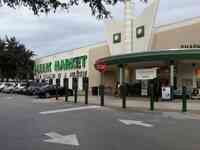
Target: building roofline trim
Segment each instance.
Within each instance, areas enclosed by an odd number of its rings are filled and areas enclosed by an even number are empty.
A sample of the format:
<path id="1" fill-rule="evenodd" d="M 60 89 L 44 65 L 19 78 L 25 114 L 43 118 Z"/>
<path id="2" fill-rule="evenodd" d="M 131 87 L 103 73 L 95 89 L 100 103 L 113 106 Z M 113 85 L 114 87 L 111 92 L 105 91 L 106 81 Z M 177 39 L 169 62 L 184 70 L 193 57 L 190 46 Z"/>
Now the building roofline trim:
<path id="1" fill-rule="evenodd" d="M 182 27 L 191 25 L 196 23 L 200 23 L 200 17 L 193 17 L 195 18 L 190 18 L 186 19 L 176 22 L 162 25 L 158 26 L 155 26 L 154 28 L 154 32 L 157 33 L 166 31 Z"/>
<path id="2" fill-rule="evenodd" d="M 95 64 L 97 64 L 117 65 L 131 63 L 138 62 L 142 62 L 161 61 L 168 61 L 183 60 L 187 60 L 191 59 L 198 60 L 200 59 L 200 49 L 163 49 L 165 50 L 156 51 L 142 52 L 125 54 L 121 55 L 118 55 L 107 57 L 97 60 Z"/>
<path id="3" fill-rule="evenodd" d="M 53 53 L 45 56 L 40 56 L 42 57 L 35 58 L 35 61 L 48 57 L 53 56 L 59 54 L 66 53 L 67 52 L 71 52 L 79 49 L 86 48 L 92 48 L 97 47 L 103 45 L 107 45 L 107 41 L 101 41 L 103 42 L 98 42 L 93 44 L 89 44 L 84 46 L 79 46 L 81 47 L 74 48 L 67 50 L 62 51 Z"/>

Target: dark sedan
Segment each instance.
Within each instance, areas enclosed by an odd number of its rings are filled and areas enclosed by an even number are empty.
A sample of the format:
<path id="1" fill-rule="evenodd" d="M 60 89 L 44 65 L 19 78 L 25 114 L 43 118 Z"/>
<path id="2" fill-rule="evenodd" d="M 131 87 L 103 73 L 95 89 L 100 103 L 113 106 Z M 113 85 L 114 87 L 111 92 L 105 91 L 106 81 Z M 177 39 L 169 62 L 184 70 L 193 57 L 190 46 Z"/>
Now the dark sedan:
<path id="1" fill-rule="evenodd" d="M 39 89 L 37 92 L 38 97 L 43 98 L 47 98 L 51 97 L 56 96 L 56 86 L 54 85 L 46 85 L 40 88 Z M 64 87 L 58 87 L 57 92 L 58 96 L 63 96 L 65 95 L 65 91 Z M 69 89 L 68 90 L 68 96 L 73 96 L 73 90 Z"/>
<path id="2" fill-rule="evenodd" d="M 41 82 L 43 83 L 41 83 L 34 82 L 30 83 L 29 87 L 25 89 L 27 90 L 24 91 L 26 95 L 37 95 L 37 93 L 38 93 L 40 88 L 49 84 L 45 83 Z"/>

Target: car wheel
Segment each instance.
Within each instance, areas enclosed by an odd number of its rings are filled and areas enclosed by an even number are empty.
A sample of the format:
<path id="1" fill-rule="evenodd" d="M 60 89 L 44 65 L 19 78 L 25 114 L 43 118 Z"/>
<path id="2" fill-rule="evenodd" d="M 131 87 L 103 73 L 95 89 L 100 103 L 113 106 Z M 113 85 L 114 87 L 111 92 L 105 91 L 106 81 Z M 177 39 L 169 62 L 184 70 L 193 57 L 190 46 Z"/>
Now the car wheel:
<path id="1" fill-rule="evenodd" d="M 32 92 L 33 97 L 34 96 L 37 94 L 35 90 Z"/>
<path id="2" fill-rule="evenodd" d="M 48 92 L 45 93 L 45 98 L 50 98 L 50 93 Z"/>

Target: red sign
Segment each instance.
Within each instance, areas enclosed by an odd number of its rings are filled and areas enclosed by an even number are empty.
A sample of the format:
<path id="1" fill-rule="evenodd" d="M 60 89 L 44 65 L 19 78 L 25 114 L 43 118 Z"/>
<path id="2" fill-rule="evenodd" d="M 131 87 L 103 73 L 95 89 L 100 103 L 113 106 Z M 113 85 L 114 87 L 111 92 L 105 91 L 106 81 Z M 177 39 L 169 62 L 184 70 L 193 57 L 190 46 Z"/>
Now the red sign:
<path id="1" fill-rule="evenodd" d="M 105 72 L 107 69 L 107 65 L 105 64 L 96 64 L 95 67 L 98 71 L 103 72 Z"/>

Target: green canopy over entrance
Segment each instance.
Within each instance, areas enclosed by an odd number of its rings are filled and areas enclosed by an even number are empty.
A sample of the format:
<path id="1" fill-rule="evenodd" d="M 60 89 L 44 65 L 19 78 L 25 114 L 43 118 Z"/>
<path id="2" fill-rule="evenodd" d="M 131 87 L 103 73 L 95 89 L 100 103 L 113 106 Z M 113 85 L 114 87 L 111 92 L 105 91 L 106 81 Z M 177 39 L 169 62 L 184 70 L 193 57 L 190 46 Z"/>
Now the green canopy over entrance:
<path id="1" fill-rule="evenodd" d="M 169 49 L 169 50 L 151 51 L 149 52 L 133 53 L 121 55 L 117 55 L 103 58 L 96 61 L 96 65 L 99 64 L 114 65 L 131 63 L 135 62 L 139 62 L 158 61 L 166 61 L 185 60 L 200 60 L 200 49 Z"/>

